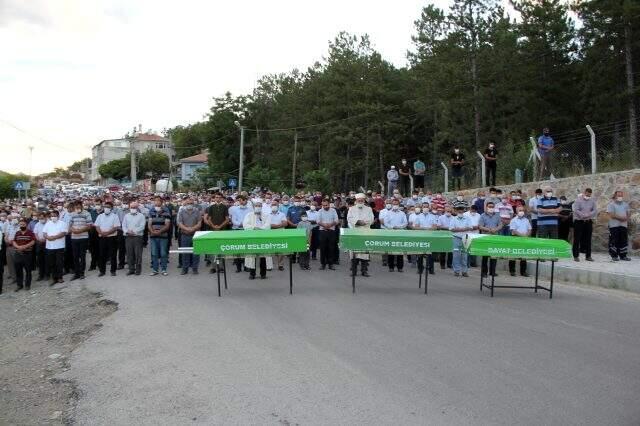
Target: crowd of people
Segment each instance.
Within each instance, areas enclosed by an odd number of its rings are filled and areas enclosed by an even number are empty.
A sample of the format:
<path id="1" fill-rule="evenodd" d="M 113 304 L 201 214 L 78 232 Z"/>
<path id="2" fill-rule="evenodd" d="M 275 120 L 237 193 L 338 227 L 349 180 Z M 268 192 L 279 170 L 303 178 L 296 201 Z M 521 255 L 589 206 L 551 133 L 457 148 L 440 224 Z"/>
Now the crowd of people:
<path id="1" fill-rule="evenodd" d="M 583 253 L 586 261 L 592 261 L 591 244 L 594 221 L 598 214 L 593 191 L 587 187 L 572 203 L 564 197 L 557 197 L 550 186 L 537 189 L 528 197 L 519 190 L 506 193 L 492 186 L 488 194 L 481 190 L 470 200 L 459 191 L 454 199 L 448 199 L 440 192 L 416 190 L 404 197 L 401 184 L 386 196 L 375 191 L 326 194 L 302 191 L 290 196 L 259 188 L 249 193 L 195 193 L 175 195 L 116 193 L 99 197 L 14 200 L 0 201 L 0 292 L 5 274 L 17 291 L 31 288 L 33 273 L 36 281 L 48 281 L 51 286 L 64 282 L 65 275 L 71 281 L 84 279 L 87 272 L 97 270 L 98 278 L 106 275 L 108 266 L 111 277 L 126 268 L 126 276 L 141 275 L 145 249 L 149 250 L 150 276 L 167 276 L 169 272 L 169 252 L 171 247 L 192 247 L 194 234 L 201 230 L 217 231 L 222 230 L 300 228 L 306 229 L 310 251 L 296 254 L 296 262 L 302 270 L 311 269 L 311 261 L 317 261 L 320 270 L 334 270 L 340 263 L 339 246 L 340 227 L 452 231 L 454 253 L 436 253 L 426 256 L 407 256 L 406 261 L 420 273 L 426 268 L 433 275 L 436 261 L 444 269 L 451 268 L 455 276 L 467 277 L 469 268 L 478 267 L 478 262 L 463 249 L 464 234 L 477 233 L 523 237 L 560 238 L 568 240 L 571 227 L 574 260 L 579 261 Z M 609 251 L 612 261 L 627 261 L 630 208 L 623 192 L 617 190 L 606 207 L 610 235 Z M 246 272 L 252 280 L 258 273 L 263 280 L 271 269 L 285 270 L 284 255 L 257 259 L 239 258 L 233 262 L 236 272 Z M 202 262 L 212 273 L 223 266 L 192 253 L 183 253 L 178 256 L 177 268 L 180 274 L 198 274 Z M 370 256 L 359 253 L 350 259 L 352 271 L 369 277 Z M 382 258 L 382 264 L 392 272 L 404 272 L 405 256 L 389 255 Z M 480 263 L 481 273 L 495 275 L 496 261 L 483 258 Z M 518 273 L 527 277 L 527 262 L 521 260 Z M 516 275 L 516 261 L 509 261 L 510 275 Z"/>

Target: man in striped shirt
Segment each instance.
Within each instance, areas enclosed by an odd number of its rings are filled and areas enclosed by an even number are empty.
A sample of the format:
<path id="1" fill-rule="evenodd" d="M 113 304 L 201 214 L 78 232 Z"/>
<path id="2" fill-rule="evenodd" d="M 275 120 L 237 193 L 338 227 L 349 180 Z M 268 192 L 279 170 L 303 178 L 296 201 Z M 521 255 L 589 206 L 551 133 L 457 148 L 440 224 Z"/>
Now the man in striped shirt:
<path id="1" fill-rule="evenodd" d="M 73 259 L 74 271 L 74 275 L 70 280 L 85 279 L 86 261 L 86 254 L 89 243 L 89 232 L 93 223 L 91 215 L 88 211 L 83 209 L 83 205 L 80 200 L 70 204 L 70 212 L 69 232 L 71 236 L 71 247 Z"/>
<path id="2" fill-rule="evenodd" d="M 544 194 L 542 198 L 538 200 L 537 208 L 538 212 L 537 227 L 537 238 L 543 238 L 558 239 L 558 215 L 561 210 L 560 204 L 557 198 L 553 196 L 553 189 L 549 186 L 544 187 Z"/>
<path id="3" fill-rule="evenodd" d="M 36 238 L 32 231 L 27 229 L 27 224 L 28 220 L 25 218 L 19 218 L 19 228 L 14 237 L 12 244 L 15 249 L 14 263 L 16 275 L 16 281 L 17 287 L 15 291 L 20 291 L 23 287 L 27 290 L 30 290 L 32 278 L 32 266 L 33 256 L 32 252 Z"/>

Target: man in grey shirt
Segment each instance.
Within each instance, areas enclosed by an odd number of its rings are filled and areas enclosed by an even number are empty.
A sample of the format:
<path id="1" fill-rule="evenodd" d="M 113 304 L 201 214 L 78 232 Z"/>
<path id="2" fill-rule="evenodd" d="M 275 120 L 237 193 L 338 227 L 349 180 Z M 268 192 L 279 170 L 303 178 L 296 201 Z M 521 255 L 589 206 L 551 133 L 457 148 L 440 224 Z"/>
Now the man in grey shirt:
<path id="1" fill-rule="evenodd" d="M 612 200 L 607 207 L 607 212 L 609 216 L 609 220 L 608 225 L 610 233 L 609 240 L 609 252 L 614 262 L 620 260 L 627 261 L 632 260 L 627 257 L 628 247 L 628 222 L 630 215 L 630 208 L 628 203 L 624 199 L 624 195 L 622 191 L 616 191 Z"/>
<path id="2" fill-rule="evenodd" d="M 575 201 L 572 206 L 574 231 L 573 236 L 573 255 L 575 261 L 579 261 L 579 253 L 584 252 L 587 261 L 593 261 L 591 254 L 591 246 L 593 225 L 593 221 L 597 215 L 596 203 L 592 196 L 592 192 L 591 188 L 586 188 L 583 193 Z"/>
<path id="3" fill-rule="evenodd" d="M 128 268 L 127 276 L 141 274 L 141 269 L 143 245 L 143 237 L 146 226 L 146 218 L 139 210 L 139 206 L 137 201 L 131 201 L 129 205 L 129 211 L 124 214 L 122 222 L 122 230 L 125 241 L 125 246 Z"/>
<path id="4" fill-rule="evenodd" d="M 494 235 L 499 234 L 503 227 L 504 226 L 499 214 L 495 210 L 495 204 L 490 201 L 486 203 L 485 209 L 485 213 L 481 215 L 478 224 L 479 231 L 483 234 L 490 234 Z M 495 273 L 496 263 L 496 259 L 491 259 L 489 263 L 488 257 L 482 256 L 481 273 L 485 278 L 488 273 L 493 276 L 498 276 Z"/>
<path id="5" fill-rule="evenodd" d="M 93 223 L 90 213 L 86 210 L 84 210 L 82 201 L 77 201 L 69 204 L 70 218 L 69 225 L 69 229 L 74 269 L 74 275 L 70 280 L 85 279 L 86 261 L 86 253 L 88 249 L 89 241 L 89 231 L 92 227 Z"/>
<path id="6" fill-rule="evenodd" d="M 321 265 L 320 269 L 324 270 L 328 264 L 330 270 L 334 270 L 333 262 L 336 257 L 336 253 L 334 253 L 336 238 L 335 227 L 339 222 L 337 213 L 335 209 L 330 207 L 329 199 L 324 199 L 322 202 L 322 207 L 319 211 L 317 217 L 317 222 L 319 229 L 318 233 L 319 239 L 319 244 L 321 255 Z"/>
<path id="7" fill-rule="evenodd" d="M 179 245 L 181 247 L 193 247 L 193 237 L 196 231 L 200 230 L 202 223 L 202 215 L 199 209 L 195 207 L 193 198 L 187 198 L 183 206 L 179 211 L 177 217 L 177 224 L 181 231 Z M 190 266 L 192 269 L 192 273 L 198 275 L 199 255 L 189 254 L 181 254 L 182 258 L 182 275 L 187 274 Z"/>

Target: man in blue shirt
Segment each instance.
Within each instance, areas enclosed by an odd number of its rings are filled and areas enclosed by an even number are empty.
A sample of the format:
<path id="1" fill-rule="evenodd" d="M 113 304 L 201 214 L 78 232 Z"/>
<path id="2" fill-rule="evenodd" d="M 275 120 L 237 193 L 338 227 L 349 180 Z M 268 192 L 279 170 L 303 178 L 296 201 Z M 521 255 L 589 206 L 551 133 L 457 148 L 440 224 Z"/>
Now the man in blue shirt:
<path id="1" fill-rule="evenodd" d="M 416 159 L 413 165 L 414 175 L 414 188 L 421 191 L 424 187 L 424 178 L 426 170 L 425 163 L 420 160 L 421 159 Z"/>
<path id="2" fill-rule="evenodd" d="M 543 135 L 539 137 L 537 145 L 540 156 L 539 174 L 539 178 L 542 179 L 545 177 L 545 171 L 549 176 L 551 173 L 551 158 L 552 152 L 554 148 L 554 141 L 550 134 L 549 128 L 544 127 L 543 131 Z"/>

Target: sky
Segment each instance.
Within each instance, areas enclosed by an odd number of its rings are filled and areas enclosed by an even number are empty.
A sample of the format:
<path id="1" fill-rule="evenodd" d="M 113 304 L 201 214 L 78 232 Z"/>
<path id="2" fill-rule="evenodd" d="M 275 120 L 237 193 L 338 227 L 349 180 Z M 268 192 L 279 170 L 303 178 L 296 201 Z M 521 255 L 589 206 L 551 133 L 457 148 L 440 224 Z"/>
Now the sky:
<path id="1" fill-rule="evenodd" d="M 295 68 L 305 70 L 326 54 L 329 42 L 342 30 L 357 34 L 369 34 L 375 48 L 388 60 L 398 66 L 406 65 L 406 51 L 411 48 L 411 35 L 422 8 L 431 2 L 445 8 L 448 0 L 326 0 L 319 2 L 284 0 L 239 0 L 231 1 L 190 0 L 0 0 L 0 171 L 39 174 L 91 156 L 91 147 L 102 140 L 121 137 L 135 126 L 156 131 L 201 120 L 212 105 L 212 98 L 230 91 L 235 94 L 250 93 L 259 77 L 266 74 L 287 72 Z"/>

